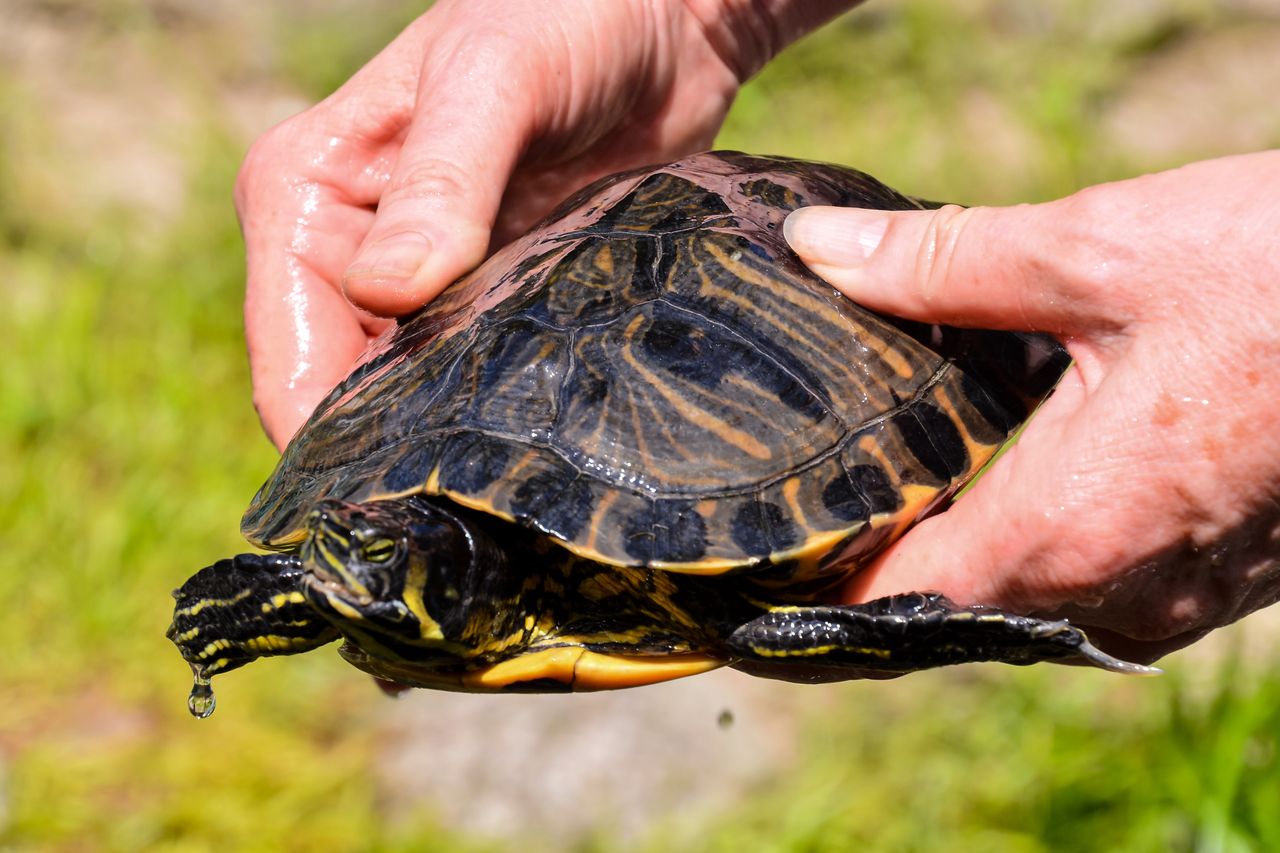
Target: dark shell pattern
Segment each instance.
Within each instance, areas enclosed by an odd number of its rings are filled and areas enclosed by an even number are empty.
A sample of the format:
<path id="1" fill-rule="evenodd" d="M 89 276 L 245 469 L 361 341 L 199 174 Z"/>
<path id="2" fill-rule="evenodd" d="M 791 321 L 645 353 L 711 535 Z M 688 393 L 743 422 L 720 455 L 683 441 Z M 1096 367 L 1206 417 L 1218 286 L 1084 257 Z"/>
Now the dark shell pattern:
<path id="1" fill-rule="evenodd" d="M 418 492 L 434 494 L 543 532 L 579 555 L 610 564 L 710 573 L 784 563 L 788 580 L 858 565 L 973 476 L 1055 383 L 1068 363 L 1064 350 L 1044 336 L 951 329 L 888 318 L 862 309 L 808 271 L 785 244 L 781 223 L 789 211 L 812 203 L 908 210 L 929 206 L 852 169 L 718 151 L 603 180 L 576 194 L 540 225 L 389 332 L 301 429 L 244 516 L 243 529 L 250 541 L 279 550 L 296 545 L 305 515 L 324 497 L 363 501 Z"/>

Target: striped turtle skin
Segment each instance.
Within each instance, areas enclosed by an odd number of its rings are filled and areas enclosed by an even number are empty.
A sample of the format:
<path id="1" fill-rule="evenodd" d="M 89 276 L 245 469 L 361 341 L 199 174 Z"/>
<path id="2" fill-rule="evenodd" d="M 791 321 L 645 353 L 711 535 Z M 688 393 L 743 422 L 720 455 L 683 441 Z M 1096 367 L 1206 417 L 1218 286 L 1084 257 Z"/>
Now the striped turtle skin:
<path id="1" fill-rule="evenodd" d="M 170 636 L 196 676 L 188 707 L 202 718 L 214 710 L 210 678 L 263 656 L 300 653 L 340 639 L 344 658 L 388 683 L 464 691 L 596 690 L 652 683 L 729 665 L 769 677 L 842 679 L 987 659 L 1019 664 L 1069 659 L 1124 673 L 1148 670 L 1107 657 L 1073 626 L 950 601 L 926 591 L 851 606 L 826 603 L 835 587 L 970 480 L 1049 392 L 1069 363 L 1065 351 L 1047 336 L 925 326 L 868 312 L 807 271 L 780 234 L 786 213 L 806 204 L 829 204 L 903 210 L 929 207 L 849 168 L 720 151 L 608 178 L 581 191 L 534 229 L 389 331 L 299 431 L 242 519 L 247 539 L 277 554 L 242 554 L 204 567 L 179 588 Z"/>
<path id="2" fill-rule="evenodd" d="M 285 551 L 301 540 L 303 518 L 323 497 L 359 502 L 418 493 L 436 495 L 539 531 L 582 557 L 609 564 L 709 574 L 780 565 L 787 583 L 855 568 L 969 480 L 1052 387 L 1068 363 L 1064 350 L 1047 337 L 927 326 L 877 315 L 844 298 L 806 269 L 785 244 L 780 223 L 791 210 L 814 203 L 912 210 L 926 206 L 853 169 L 719 151 L 601 181 L 577 194 L 537 228 L 390 332 L 361 366 L 326 399 L 292 443 L 245 515 L 242 531 L 254 544 Z"/>

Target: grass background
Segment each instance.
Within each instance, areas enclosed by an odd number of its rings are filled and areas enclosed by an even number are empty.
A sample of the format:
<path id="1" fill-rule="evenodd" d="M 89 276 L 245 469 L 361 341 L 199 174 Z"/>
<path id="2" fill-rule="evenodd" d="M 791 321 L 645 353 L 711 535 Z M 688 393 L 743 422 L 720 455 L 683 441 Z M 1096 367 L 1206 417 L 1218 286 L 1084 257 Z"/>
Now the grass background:
<path id="1" fill-rule="evenodd" d="M 252 414 L 240 323 L 243 256 L 228 193 L 239 159 L 253 131 L 333 89 L 417 12 L 412 4 L 300 0 L 254 11 L 246 4 L 127 0 L 17 0 L 1 14 L 0 139 L 0 336 L 6 355 L 0 389 L 0 850 L 451 850 L 512 848 L 774 850 L 1280 850 L 1279 665 L 1267 642 L 1266 613 L 1168 661 L 1163 679 L 1119 680 L 1066 670 L 983 667 L 914 676 L 894 683 L 814 687 L 786 710 L 802 726 L 790 760 L 751 784 L 734 803 L 692 823 L 658 815 L 624 840 L 603 816 L 589 832 L 562 837 L 484 837 L 455 826 L 447 799 L 392 813 L 377 768 L 386 701 L 332 654 L 249 668 L 218 685 L 225 710 L 198 725 L 185 712 L 188 671 L 163 638 L 171 589 L 208 558 L 240 551 L 235 521 L 275 458 Z M 844 18 L 790 50 L 744 90 L 719 141 L 726 147 L 849 162 L 915 195 L 973 203 L 1032 201 L 1187 160 L 1280 144 L 1280 117 L 1265 56 L 1280 53 L 1280 7 L 1273 3 L 883 0 Z"/>

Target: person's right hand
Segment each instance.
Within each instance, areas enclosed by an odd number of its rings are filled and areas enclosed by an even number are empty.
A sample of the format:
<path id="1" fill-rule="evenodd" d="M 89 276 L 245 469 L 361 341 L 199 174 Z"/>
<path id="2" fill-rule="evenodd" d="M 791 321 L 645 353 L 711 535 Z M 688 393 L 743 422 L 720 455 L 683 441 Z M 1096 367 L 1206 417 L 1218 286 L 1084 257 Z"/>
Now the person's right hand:
<path id="1" fill-rule="evenodd" d="M 1012 207 L 893 212 L 811 207 L 792 214 L 785 227 L 792 246 L 814 271 L 866 307 L 922 322 L 1050 332 L 1064 342 L 1076 362 L 1009 451 L 951 508 L 922 522 L 850 583 L 845 596 L 858 602 L 910 590 L 942 592 L 961 604 L 981 603 L 1016 612 L 1072 620 L 1109 652 L 1134 660 L 1153 660 L 1280 598 L 1280 325 L 1280 150 L 1218 159 L 1089 189 L 1057 201 Z"/>
<path id="2" fill-rule="evenodd" d="M 236 198 L 248 252 L 247 333 L 257 408 L 269 437 L 282 448 L 323 396 L 345 376 L 386 317 L 414 311 L 577 188 L 614 171 L 672 159 L 709 147 L 740 84 L 787 43 L 857 0 L 559 0 L 526 4 L 502 0 L 440 0 L 330 98 L 268 132 L 251 149 L 238 180 Z"/>

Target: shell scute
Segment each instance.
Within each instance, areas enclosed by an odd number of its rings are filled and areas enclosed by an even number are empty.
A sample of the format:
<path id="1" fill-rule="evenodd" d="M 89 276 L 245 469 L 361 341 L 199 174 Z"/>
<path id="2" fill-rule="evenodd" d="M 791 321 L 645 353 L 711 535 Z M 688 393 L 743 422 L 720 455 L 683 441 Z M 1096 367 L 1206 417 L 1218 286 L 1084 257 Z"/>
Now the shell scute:
<path id="1" fill-rule="evenodd" d="M 779 584 L 820 584 L 866 559 L 957 490 L 1025 418 L 1067 365 L 1062 348 L 1040 336 L 949 329 L 881 317 L 839 295 L 800 264 L 781 236 L 782 218 L 803 204 L 850 204 L 891 210 L 926 206 L 854 170 L 721 151 L 595 183 L 387 335 L 317 410 L 245 514 L 245 535 L 270 548 L 296 543 L 305 513 L 326 495 L 361 501 L 417 492 L 435 494 L 542 532 L 578 555 L 606 563 L 706 573 L 753 570 Z"/>

